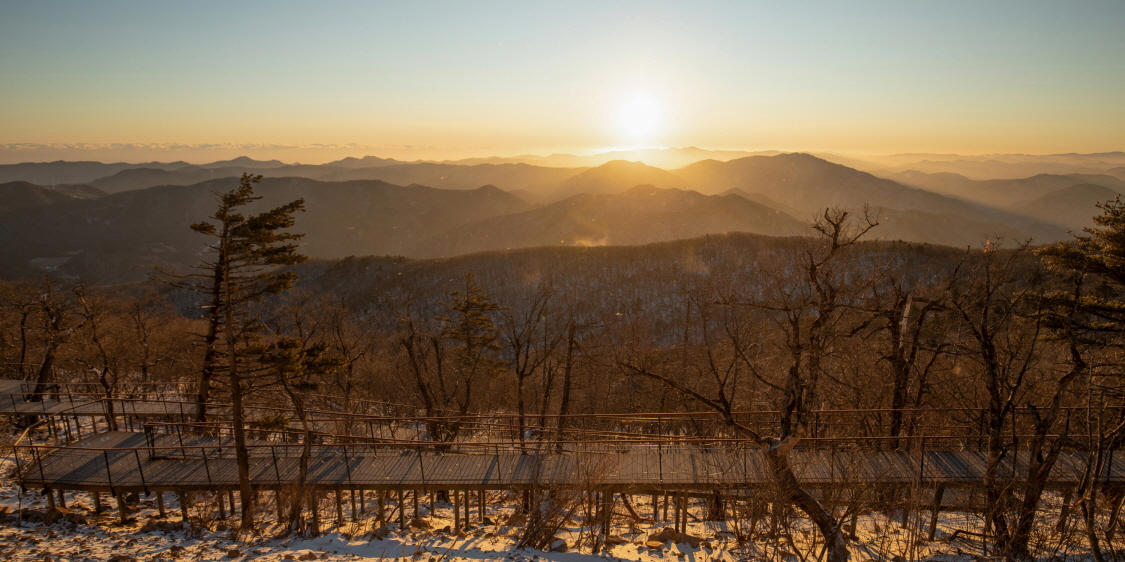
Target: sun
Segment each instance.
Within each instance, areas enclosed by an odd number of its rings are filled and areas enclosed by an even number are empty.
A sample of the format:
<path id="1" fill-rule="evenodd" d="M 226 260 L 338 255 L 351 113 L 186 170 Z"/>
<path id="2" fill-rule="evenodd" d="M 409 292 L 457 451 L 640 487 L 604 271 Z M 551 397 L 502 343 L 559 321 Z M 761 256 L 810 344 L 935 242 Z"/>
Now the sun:
<path id="1" fill-rule="evenodd" d="M 661 108 L 654 97 L 646 93 L 637 93 L 626 99 L 621 105 L 618 114 L 618 125 L 622 134 L 634 141 L 646 140 L 659 130 L 662 123 Z"/>

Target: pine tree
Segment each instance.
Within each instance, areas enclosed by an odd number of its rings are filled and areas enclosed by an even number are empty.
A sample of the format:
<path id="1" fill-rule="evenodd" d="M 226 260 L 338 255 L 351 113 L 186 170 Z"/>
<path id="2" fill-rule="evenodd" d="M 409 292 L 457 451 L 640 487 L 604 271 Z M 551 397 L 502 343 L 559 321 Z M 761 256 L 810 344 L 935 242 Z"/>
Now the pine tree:
<path id="1" fill-rule="evenodd" d="M 1050 330 L 1049 337 L 1066 343 L 1070 353 L 1070 371 L 1058 381 L 1060 392 L 1081 374 L 1089 375 L 1092 383 L 1099 373 L 1084 356 L 1092 350 L 1122 345 L 1121 337 L 1125 332 L 1125 206 L 1120 197 L 1098 204 L 1103 214 L 1093 217 L 1096 226 L 1084 229 L 1084 234 L 1074 234 L 1075 240 L 1053 244 L 1036 252 L 1049 267 L 1067 275 L 1067 289 L 1048 292 L 1043 295 L 1041 308 L 1048 311 L 1044 322 Z M 1120 372 L 1110 367 L 1110 375 L 1118 378 L 1108 384 L 1091 384 L 1093 388 L 1101 387 L 1103 408 L 1111 404 L 1114 415 L 1105 426 L 1109 428 L 1088 443 L 1091 466 L 1102 463 L 1107 453 L 1125 438 L 1125 424 L 1121 417 Z M 1098 488 L 1094 479 L 1084 479 L 1074 491 L 1085 522 L 1087 539 L 1094 559 L 1105 560 L 1097 530 L 1096 516 Z M 1037 440 L 1031 441 L 1031 452 L 1036 453 L 1052 421 L 1061 416 L 1057 398 L 1044 415 L 1033 409 Z M 1027 552 L 1033 517 L 1028 515 L 1018 527 L 1016 547 Z M 1058 455 L 1058 444 L 1048 451 L 1047 459 Z M 1029 469 L 1029 475 L 1045 481 L 1048 474 L 1037 475 Z"/>
<path id="2" fill-rule="evenodd" d="M 279 267 L 304 262 L 307 258 L 298 252 L 295 244 L 303 235 L 284 232 L 294 224 L 293 214 L 304 209 L 304 200 L 300 199 L 262 213 L 246 216 L 239 212 L 241 208 L 260 199 L 254 195 L 253 187 L 262 177 L 244 173 L 237 188 L 225 193 L 215 193 L 219 207 L 210 218 L 216 222 L 202 222 L 191 225 L 193 231 L 211 237 L 208 256 L 197 268 L 201 272 L 181 279 L 178 284 L 205 295 L 209 330 L 204 336 L 205 357 L 199 380 L 197 420 L 206 421 L 206 408 L 216 381 L 224 382 L 229 392 L 242 508 L 242 521 L 238 533 L 249 531 L 253 524 L 253 494 L 250 486 L 249 457 L 245 436 L 244 399 L 254 375 L 262 375 L 260 366 L 253 365 L 264 351 L 258 339 L 263 323 L 252 312 L 249 305 L 266 297 L 290 289 L 298 277 L 291 271 L 277 271 Z"/>
<path id="3" fill-rule="evenodd" d="M 1064 308 L 1072 308 L 1081 315 L 1070 314 L 1068 320 L 1072 330 L 1079 330 L 1085 334 L 1084 338 L 1105 340 L 1125 331 L 1125 203 L 1119 198 L 1097 204 L 1103 214 L 1092 218 L 1097 226 L 1084 229 L 1084 234 L 1075 234 L 1072 241 L 1062 242 L 1040 249 L 1037 253 L 1054 270 L 1072 273 L 1079 285 L 1073 290 L 1052 294 L 1054 303 Z M 1095 282 L 1091 288 L 1082 287 L 1090 281 Z"/>
<path id="4" fill-rule="evenodd" d="M 489 313 L 504 310 L 476 283 L 474 273 L 470 271 L 466 274 L 464 291 L 454 290 L 449 293 L 453 300 L 445 304 L 450 316 L 438 318 L 447 324 L 446 335 L 454 344 L 453 350 L 453 364 L 456 371 L 456 381 L 465 383 L 465 398 L 462 403 L 463 409 L 467 411 L 471 397 L 471 386 L 478 373 L 495 371 L 501 365 L 494 358 L 495 354 L 501 347 L 498 341 L 500 334 Z"/>

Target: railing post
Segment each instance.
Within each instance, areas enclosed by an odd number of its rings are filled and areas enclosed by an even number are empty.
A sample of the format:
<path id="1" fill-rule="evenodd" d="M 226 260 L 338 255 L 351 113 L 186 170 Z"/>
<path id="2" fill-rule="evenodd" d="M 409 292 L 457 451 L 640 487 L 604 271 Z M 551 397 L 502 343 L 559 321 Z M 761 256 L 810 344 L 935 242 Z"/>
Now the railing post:
<path id="1" fill-rule="evenodd" d="M 106 466 L 107 478 L 110 490 L 111 495 L 117 496 L 117 495 L 113 481 L 108 453 L 108 451 L 103 450 L 103 458 Z"/>
<path id="2" fill-rule="evenodd" d="M 148 496 L 149 492 L 147 485 L 143 472 L 143 465 L 137 449 L 133 449 L 138 467 L 138 471 L 140 475 L 143 492 Z"/>
<path id="3" fill-rule="evenodd" d="M 20 460 L 19 449 L 20 445 L 13 445 L 13 454 L 16 466 L 16 472 L 17 478 L 22 484 L 23 478 L 23 473 L 22 464 Z"/>
<path id="4" fill-rule="evenodd" d="M 282 484 L 278 464 L 278 459 L 276 455 L 275 447 L 271 444 L 270 449 L 272 458 L 275 471 L 275 477 L 280 491 L 280 487 Z"/>
<path id="5" fill-rule="evenodd" d="M 43 464 L 42 459 L 39 453 L 38 447 L 32 446 L 36 460 L 37 465 L 38 465 L 41 477 L 41 482 L 42 480 L 45 485 L 46 481 L 45 476 L 43 470 Z"/>
<path id="6" fill-rule="evenodd" d="M 207 447 L 200 448 L 205 469 L 208 485 L 212 487 L 214 486 L 209 468 L 209 464 L 207 460 Z"/>

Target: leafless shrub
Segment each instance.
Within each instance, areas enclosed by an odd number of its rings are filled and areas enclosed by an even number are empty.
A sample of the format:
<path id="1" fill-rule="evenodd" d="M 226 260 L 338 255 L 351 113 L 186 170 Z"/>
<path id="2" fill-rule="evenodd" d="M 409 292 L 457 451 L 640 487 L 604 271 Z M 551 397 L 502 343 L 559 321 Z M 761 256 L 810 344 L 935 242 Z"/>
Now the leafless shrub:
<path id="1" fill-rule="evenodd" d="M 581 508 L 586 508 L 585 526 L 575 546 L 588 545 L 594 552 L 602 546 L 602 538 L 608 529 L 602 528 L 593 533 L 590 524 L 595 518 L 588 502 L 600 491 L 601 484 L 614 468 L 614 460 L 611 454 L 584 452 L 571 455 L 567 458 L 572 464 L 571 478 L 567 481 L 554 483 L 546 490 L 538 479 L 531 492 L 532 504 L 526 523 L 517 542 L 517 546 L 542 550 L 549 549 L 560 531 L 567 527 Z M 608 525 L 611 514 L 607 514 L 602 525 Z M 545 460 L 553 457 L 544 455 Z"/>

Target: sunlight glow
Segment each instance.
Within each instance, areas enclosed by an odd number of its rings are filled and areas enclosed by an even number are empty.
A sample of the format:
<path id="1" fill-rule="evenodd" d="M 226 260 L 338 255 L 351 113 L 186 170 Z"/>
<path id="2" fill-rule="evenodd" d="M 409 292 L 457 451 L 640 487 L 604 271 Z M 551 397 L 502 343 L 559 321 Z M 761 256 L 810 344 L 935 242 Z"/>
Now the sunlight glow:
<path id="1" fill-rule="evenodd" d="M 626 99 L 620 108 L 618 116 L 618 124 L 622 133 L 627 137 L 633 140 L 643 140 L 651 136 L 658 131 L 662 123 L 661 109 L 655 99 L 648 93 L 637 93 Z"/>

